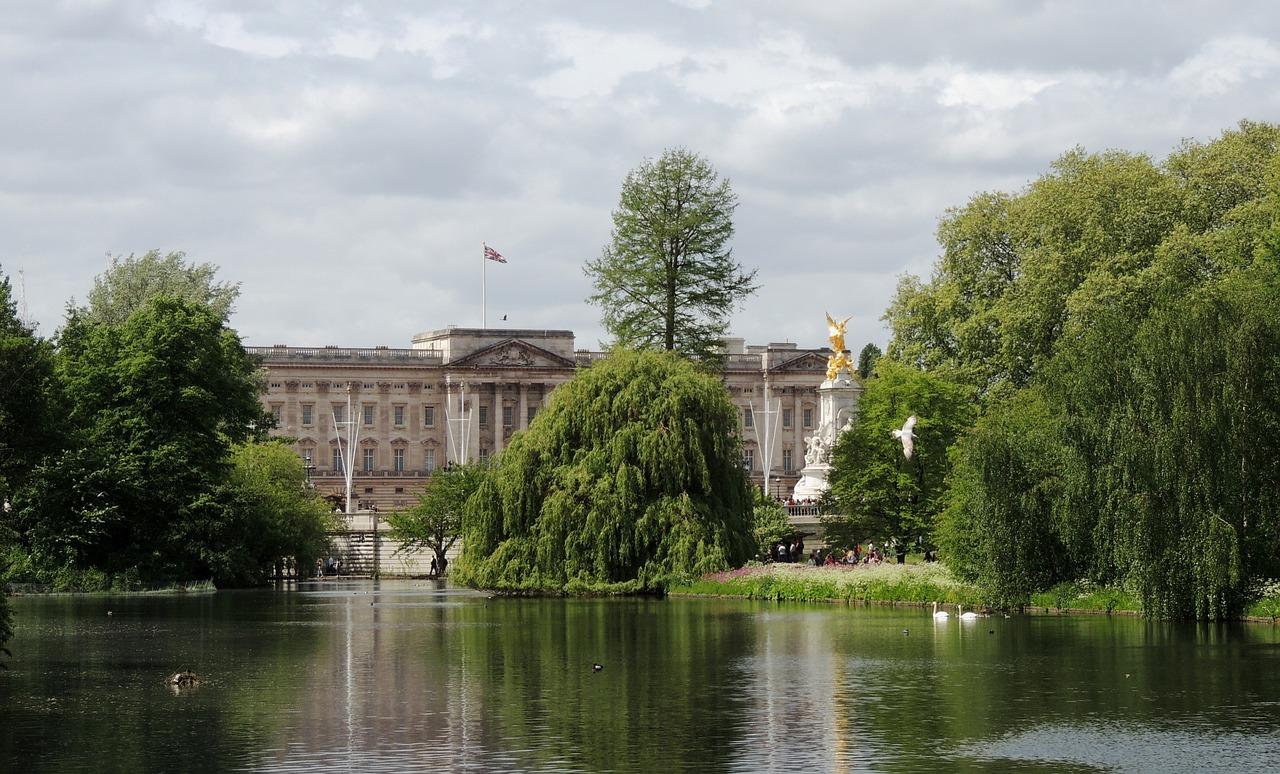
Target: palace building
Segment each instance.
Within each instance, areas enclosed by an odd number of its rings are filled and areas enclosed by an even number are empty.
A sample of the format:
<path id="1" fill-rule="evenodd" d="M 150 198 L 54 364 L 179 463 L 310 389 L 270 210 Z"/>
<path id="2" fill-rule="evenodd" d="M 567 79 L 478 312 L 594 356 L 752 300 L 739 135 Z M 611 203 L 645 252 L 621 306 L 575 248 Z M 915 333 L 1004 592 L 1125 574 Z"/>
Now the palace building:
<path id="1" fill-rule="evenodd" d="M 262 403 L 275 416 L 275 435 L 292 438 L 318 490 L 326 494 L 342 494 L 346 481 L 334 422 L 345 423 L 348 404 L 359 429 L 354 468 L 353 500 L 361 509 L 385 512 L 409 507 L 430 473 L 452 461 L 486 459 L 505 449 L 513 434 L 528 427 L 548 401 L 552 391 L 605 353 L 575 349 L 571 330 L 449 328 L 417 334 L 408 349 L 274 346 L 246 348 L 263 362 L 268 388 Z M 744 450 L 744 465 L 757 485 L 764 482 L 765 384 L 777 413 L 772 417 L 770 492 L 789 494 L 804 466 L 805 437 L 813 433 L 819 421 L 817 387 L 826 376 L 828 349 L 798 349 L 793 343 L 744 346 L 743 339 L 727 339 L 722 377 L 739 412 Z"/>

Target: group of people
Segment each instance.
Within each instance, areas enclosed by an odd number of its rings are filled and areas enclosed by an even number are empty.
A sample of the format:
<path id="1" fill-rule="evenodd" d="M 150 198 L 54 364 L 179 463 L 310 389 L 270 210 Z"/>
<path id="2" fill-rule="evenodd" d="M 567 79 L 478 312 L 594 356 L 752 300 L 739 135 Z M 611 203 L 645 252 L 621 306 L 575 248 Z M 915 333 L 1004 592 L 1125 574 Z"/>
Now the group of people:
<path id="1" fill-rule="evenodd" d="M 340 575 L 342 571 L 342 559 L 330 557 L 323 560 L 317 558 L 315 568 L 315 577 L 333 576 Z"/>

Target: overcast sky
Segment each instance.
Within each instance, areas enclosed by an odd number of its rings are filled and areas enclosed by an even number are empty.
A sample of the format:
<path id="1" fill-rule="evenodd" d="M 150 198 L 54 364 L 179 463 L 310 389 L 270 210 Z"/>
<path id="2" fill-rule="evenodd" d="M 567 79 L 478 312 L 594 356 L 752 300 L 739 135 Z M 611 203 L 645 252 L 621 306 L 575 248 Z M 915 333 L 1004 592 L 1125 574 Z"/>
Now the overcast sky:
<path id="1" fill-rule="evenodd" d="M 823 310 L 850 316 L 849 346 L 888 339 L 880 319 L 900 273 L 927 274 L 938 250 L 933 233 L 941 213 L 981 190 L 1017 190 L 1070 147 L 1131 149 L 1163 158 L 1182 138 L 1211 139 L 1242 119 L 1280 120 L 1280 10 L 1274 2 L 835 2 L 720 1 L 640 2 L 199 2 L 4 0 L 0 10 L 0 264 L 16 283 L 22 268 L 29 316 L 46 336 L 58 329 L 67 300 L 84 296 L 109 254 L 180 250 L 221 267 L 219 278 L 244 283 L 232 322 L 248 344 L 406 346 L 416 331 L 480 324 L 481 241 L 500 249 L 510 263 L 487 265 L 490 325 L 573 329 L 580 348 L 595 348 L 603 336 L 581 266 L 607 242 L 622 176 L 644 158 L 681 144 L 707 157 L 738 192 L 734 256 L 760 273 L 761 289 L 734 317 L 732 333 L 750 340 L 824 344 Z"/>

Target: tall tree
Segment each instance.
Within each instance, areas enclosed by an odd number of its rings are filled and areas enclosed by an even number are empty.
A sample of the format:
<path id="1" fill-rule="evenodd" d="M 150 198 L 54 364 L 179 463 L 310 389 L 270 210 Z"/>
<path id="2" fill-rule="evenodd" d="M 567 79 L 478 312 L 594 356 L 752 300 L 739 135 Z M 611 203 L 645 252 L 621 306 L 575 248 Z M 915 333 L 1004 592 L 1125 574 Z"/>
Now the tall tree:
<path id="1" fill-rule="evenodd" d="M 755 290 L 755 270 L 747 271 L 733 260 L 729 243 L 734 231 L 732 217 L 738 201 L 730 186 L 705 159 L 683 148 L 667 150 L 658 159 L 645 161 L 625 177 L 618 207 L 613 213 L 612 238 L 599 257 L 586 263 L 585 272 L 593 279 L 595 291 L 588 300 L 602 309 L 602 322 L 618 346 L 636 349 L 661 348 L 699 360 L 712 360 L 728 327 L 730 313 Z"/>
<path id="2" fill-rule="evenodd" d="M 441 574 L 447 565 L 446 554 L 462 533 L 463 509 L 469 499 L 479 488 L 487 472 L 487 466 L 472 464 L 452 466 L 434 473 L 428 481 L 416 504 L 410 509 L 392 514 L 388 518 L 394 539 L 401 541 L 406 549 L 429 548 L 434 554 Z"/>
<path id="3" fill-rule="evenodd" d="M 530 430 L 517 434 L 468 504 L 464 516 L 464 547 L 455 575 L 463 583 L 489 588 L 634 591 L 662 589 L 671 578 L 738 567 L 754 554 L 751 491 L 742 467 L 737 413 L 722 382 L 671 353 L 618 351 L 553 391 L 550 404 Z"/>
<path id="4" fill-rule="evenodd" d="M 224 322 L 228 320 L 240 291 L 239 283 L 218 283 L 214 278 L 218 268 L 213 264 L 188 262 L 184 252 L 171 252 L 163 255 L 157 250 L 152 250 L 141 256 L 111 257 L 111 264 L 107 271 L 96 277 L 88 297 L 88 306 L 81 311 L 88 321 L 120 325 L 150 298 L 160 296 L 180 299 L 208 307 Z"/>
<path id="5" fill-rule="evenodd" d="M 230 538 L 228 500 L 220 495 L 228 475 L 231 444 L 259 433 L 267 420 L 259 402 L 256 369 L 237 338 L 207 306 L 155 296 L 120 325 L 97 324 L 72 313 L 59 338 L 58 373 L 67 395 L 67 412 L 77 435 L 67 452 L 37 467 L 32 484 L 15 499 L 15 515 L 25 547 L 46 566 L 94 567 L 111 574 L 129 572 L 148 580 L 207 578 L 216 568 L 213 556 Z"/>
<path id="6" fill-rule="evenodd" d="M 867 343 L 862 349 L 859 354 L 857 362 L 858 375 L 864 380 L 870 378 L 873 374 L 876 362 L 882 355 L 881 349 L 873 343 Z"/>
<path id="7" fill-rule="evenodd" d="M 848 545 L 869 538 L 895 538 L 902 542 L 932 538 L 934 523 L 943 506 L 946 477 L 950 467 L 947 451 L 972 421 L 974 410 L 971 388 L 887 359 L 880 360 L 877 378 L 869 381 L 861 399 L 857 424 L 840 438 L 832 454 L 831 491 L 839 515 L 824 522 L 829 542 Z M 910 415 L 917 415 L 913 455 L 907 460 L 900 441 L 893 437 L 892 430 L 901 427 Z"/>

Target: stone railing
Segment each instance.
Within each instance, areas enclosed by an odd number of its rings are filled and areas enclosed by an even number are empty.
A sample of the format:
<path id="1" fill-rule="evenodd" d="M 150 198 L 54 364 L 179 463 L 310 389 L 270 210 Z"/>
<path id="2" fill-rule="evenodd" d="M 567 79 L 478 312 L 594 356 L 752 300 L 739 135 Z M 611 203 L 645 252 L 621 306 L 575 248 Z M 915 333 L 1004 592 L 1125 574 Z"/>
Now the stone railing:
<path id="1" fill-rule="evenodd" d="M 425 365 L 441 365 L 443 361 L 443 353 L 437 350 L 426 350 L 380 347 L 366 348 L 261 346 L 244 347 L 250 355 L 259 357 L 266 361 L 285 362 L 309 361 L 330 362 L 409 362 Z"/>
<path id="2" fill-rule="evenodd" d="M 801 504 L 797 505 L 785 505 L 788 516 L 820 516 L 825 515 L 824 511 L 821 506 L 814 504 Z"/>

